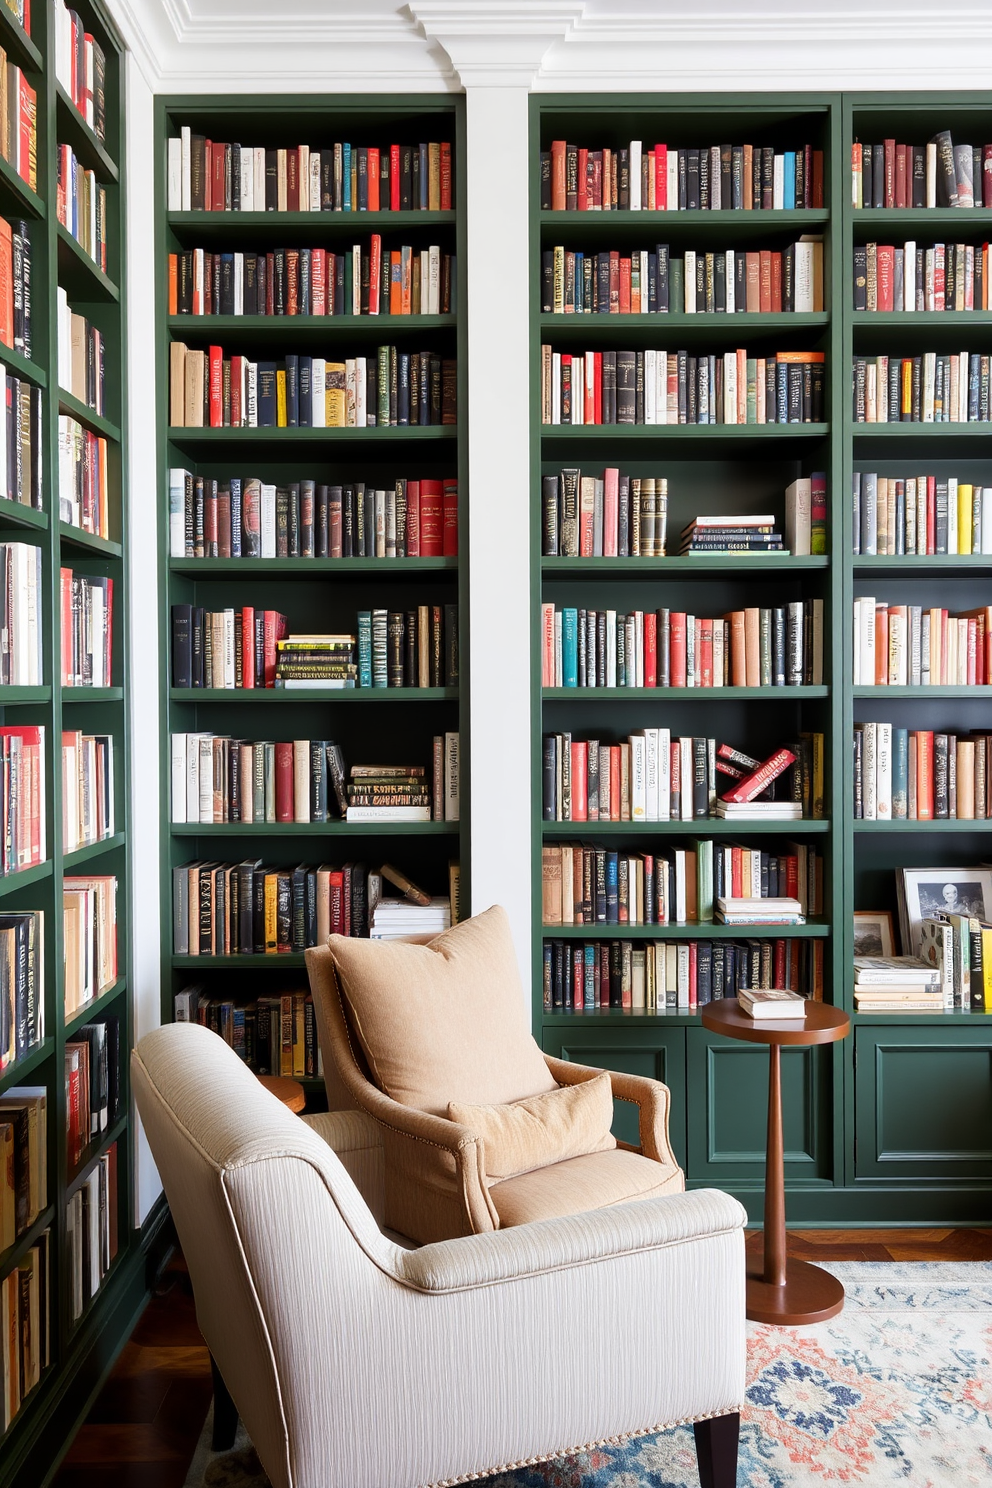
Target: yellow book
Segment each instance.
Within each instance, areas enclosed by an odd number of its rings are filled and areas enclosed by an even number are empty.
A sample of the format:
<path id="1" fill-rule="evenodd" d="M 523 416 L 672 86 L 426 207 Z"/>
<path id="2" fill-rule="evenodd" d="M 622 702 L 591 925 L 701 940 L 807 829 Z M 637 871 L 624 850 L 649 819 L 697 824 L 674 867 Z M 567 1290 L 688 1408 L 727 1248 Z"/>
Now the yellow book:
<path id="1" fill-rule="evenodd" d="M 278 934 L 277 911 L 278 887 L 278 874 L 273 872 L 265 874 L 264 885 L 264 914 L 265 948 L 266 953 L 276 953 L 278 949 Z"/>
<path id="2" fill-rule="evenodd" d="M 305 993 L 295 993 L 293 997 L 293 1026 L 292 1073 L 294 1078 L 302 1078 L 306 1076 L 305 1017 Z"/>
<path id="3" fill-rule="evenodd" d="M 981 923 L 981 938 L 984 1010 L 992 1013 L 992 925 Z"/>
<path id="4" fill-rule="evenodd" d="M 347 427 L 346 368 L 344 362 L 327 362 L 325 374 L 325 406 L 326 410 L 325 421 L 327 427 Z"/>
<path id="5" fill-rule="evenodd" d="M 286 378 L 285 370 L 279 369 L 276 374 L 277 426 L 281 428 L 287 427 L 287 411 Z"/>
<path id="6" fill-rule="evenodd" d="M 959 554 L 972 554 L 973 518 L 973 485 L 959 482 L 957 491 L 958 511 L 957 534 L 957 550 Z"/>

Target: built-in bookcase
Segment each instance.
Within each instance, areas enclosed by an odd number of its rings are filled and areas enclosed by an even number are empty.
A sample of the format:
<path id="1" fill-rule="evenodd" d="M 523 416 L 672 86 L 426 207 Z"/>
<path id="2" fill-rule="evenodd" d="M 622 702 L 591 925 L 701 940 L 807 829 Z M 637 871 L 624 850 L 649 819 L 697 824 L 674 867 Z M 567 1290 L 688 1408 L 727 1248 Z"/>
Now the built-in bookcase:
<path id="1" fill-rule="evenodd" d="M 558 96 L 532 99 L 531 186 L 533 733 L 533 1003 L 535 1032 L 550 1054 L 657 1076 L 672 1088 L 672 1136 L 689 1184 L 729 1187 L 760 1217 L 767 1067 L 763 1054 L 708 1034 L 693 1011 L 547 1011 L 544 998 L 544 946 L 548 941 L 812 938 L 823 942 L 823 998 L 851 1011 L 854 909 L 895 909 L 895 866 L 977 864 L 990 856 L 988 821 L 866 822 L 854 820 L 853 726 L 865 718 L 960 732 L 988 724 L 989 700 L 971 688 L 853 688 L 852 599 L 870 594 L 961 611 L 983 603 L 992 557 L 852 557 L 852 475 L 860 469 L 901 475 L 906 468 L 978 482 L 992 480 L 987 457 L 992 424 L 857 424 L 853 412 L 852 356 L 986 350 L 991 312 L 888 314 L 853 312 L 853 248 L 868 242 L 988 241 L 990 210 L 854 210 L 851 189 L 851 140 L 926 142 L 940 129 L 983 145 L 992 135 L 992 115 L 978 98 L 941 95 Z M 981 1212 L 991 1168 L 987 1140 L 992 1025 L 985 1014 L 854 1015 L 852 1038 L 830 1050 L 794 1051 L 783 1060 L 791 1221 L 967 1220 Z M 542 737 L 559 732 L 616 743 L 645 726 L 717 738 L 760 758 L 804 730 L 826 735 L 824 818 L 784 823 L 544 821 L 542 807 Z M 812 598 L 823 599 L 823 681 L 819 687 L 743 689 L 541 689 L 541 603 L 622 611 L 666 607 L 706 616 Z M 760 847 L 803 840 L 824 854 L 822 913 L 801 926 L 739 931 L 711 924 L 546 927 L 542 923 L 542 844 L 574 840 L 628 852 L 658 852 L 702 837 Z M 541 346 L 565 353 L 657 347 L 697 355 L 746 347 L 749 357 L 791 349 L 826 353 L 823 424 L 574 426 L 541 423 Z M 542 314 L 542 252 L 557 246 L 583 252 L 656 250 L 782 249 L 806 232 L 823 236 L 824 308 L 815 314 Z M 823 150 L 823 206 L 804 210 L 552 211 L 541 208 L 541 155 L 556 139 L 593 149 L 625 149 L 631 140 L 687 147 L 732 143 Z M 669 558 L 542 558 L 542 477 L 572 466 L 599 477 L 607 465 L 633 476 L 667 477 Z M 698 514 L 784 513 L 784 488 L 814 470 L 827 473 L 827 554 L 812 556 L 678 556 L 680 530 Z M 634 1141 L 637 1123 L 621 1109 L 616 1131 Z"/>
<path id="2" fill-rule="evenodd" d="M 0 541 L 28 543 L 41 549 L 41 583 L 37 602 L 44 672 L 37 687 L 0 687 L 3 727 L 45 729 L 45 834 L 42 863 L 0 878 L 2 912 L 39 910 L 44 913 L 44 1039 L 0 1074 L 0 1094 L 20 1086 L 45 1087 L 47 1104 L 47 1202 L 34 1222 L 0 1257 L 0 1285 L 48 1231 L 50 1279 L 39 1325 L 47 1365 L 0 1440 L 0 1478 L 14 1485 L 40 1482 L 109 1357 L 145 1279 L 138 1274 L 132 1191 L 133 1133 L 128 1078 L 131 1039 L 129 790 L 127 576 L 124 198 L 124 76 L 122 43 L 103 6 L 80 0 L 76 12 L 105 55 L 105 132 L 100 139 L 56 77 L 56 11 L 51 4 L 32 6 L 28 36 L 7 6 L 0 7 L 0 47 L 21 70 L 37 96 L 37 190 L 33 190 L 8 161 L 0 161 L 0 214 L 9 222 L 25 221 L 30 244 L 31 358 L 0 344 L 0 363 L 11 376 L 41 391 L 41 508 L 0 499 Z M 116 879 L 117 977 L 84 1006 L 66 1016 L 63 886 L 67 877 L 112 876 Z M 110 1018 L 119 1023 L 119 1112 L 71 1164 L 67 1156 L 65 1048 L 86 1024 Z M 62 685 L 60 572 L 65 569 L 113 583 L 113 663 L 107 687 Z M 63 850 L 62 732 L 111 736 L 113 752 L 114 833 L 72 852 Z M 67 1212 L 73 1197 L 116 1144 L 117 1255 L 81 1313 L 74 1304 Z M 72 524 L 60 496 L 60 416 L 71 415 L 86 432 L 105 438 L 105 537 Z M 99 329 L 103 342 L 105 402 L 101 417 L 59 384 L 57 289 L 66 291 L 71 308 Z M 99 265 L 59 219 L 57 203 L 58 150 L 67 145 L 105 193 L 106 266 Z"/>
<path id="3" fill-rule="evenodd" d="M 445 315 L 196 316 L 168 314 L 168 255 L 188 250 L 264 253 L 283 248 L 322 248 L 340 254 L 380 233 L 384 250 L 435 245 L 458 260 L 457 294 L 463 297 L 464 139 L 460 99 L 352 97 L 159 98 L 156 131 L 158 225 L 156 268 L 162 610 L 163 1019 L 173 1019 L 175 993 L 197 982 L 209 996 L 247 1003 L 259 996 L 307 988 L 303 952 L 211 957 L 173 954 L 173 868 L 193 860 L 258 860 L 277 865 L 392 862 L 432 894 L 448 894 L 450 861 L 461 862 L 461 903 L 468 903 L 467 690 L 468 630 L 466 597 L 467 512 L 463 298 Z M 201 559 L 169 557 L 169 471 L 180 467 L 206 477 L 252 476 L 279 485 L 305 479 L 328 483 L 458 478 L 458 557 Z M 346 763 L 430 763 L 433 737 L 458 730 L 461 750 L 461 812 L 459 822 L 361 823 L 173 824 L 168 767 L 172 733 L 204 731 L 256 740 L 333 739 L 342 746 Z M 290 632 L 355 631 L 356 612 L 377 607 L 407 611 L 422 605 L 459 604 L 459 687 L 394 688 L 296 693 L 280 689 L 176 690 L 171 685 L 170 616 L 176 603 L 219 609 L 249 605 L 286 614 Z M 389 343 L 409 352 L 427 349 L 458 361 L 457 423 L 433 426 L 316 428 L 170 428 L 168 369 L 172 342 L 278 360 L 286 353 L 339 358 L 376 355 L 376 347 Z M 305 144 L 324 150 L 343 140 L 360 147 L 450 141 L 453 162 L 451 211 L 167 211 L 167 143 L 185 128 L 211 139 L 274 150 Z M 321 1102 L 324 1082 L 310 1078 L 307 1098 Z"/>

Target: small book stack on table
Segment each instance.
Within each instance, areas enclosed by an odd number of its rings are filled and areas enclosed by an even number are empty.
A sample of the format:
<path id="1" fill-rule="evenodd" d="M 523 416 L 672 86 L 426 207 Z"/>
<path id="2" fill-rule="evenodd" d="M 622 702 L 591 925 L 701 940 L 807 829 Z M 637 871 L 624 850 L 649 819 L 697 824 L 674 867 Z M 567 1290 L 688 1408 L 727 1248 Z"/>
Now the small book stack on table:
<path id="1" fill-rule="evenodd" d="M 785 989 L 753 990 L 743 989 L 738 994 L 738 1002 L 742 1011 L 756 1020 L 775 1020 L 804 1021 L 806 1014 L 806 999 L 799 994 Z"/>

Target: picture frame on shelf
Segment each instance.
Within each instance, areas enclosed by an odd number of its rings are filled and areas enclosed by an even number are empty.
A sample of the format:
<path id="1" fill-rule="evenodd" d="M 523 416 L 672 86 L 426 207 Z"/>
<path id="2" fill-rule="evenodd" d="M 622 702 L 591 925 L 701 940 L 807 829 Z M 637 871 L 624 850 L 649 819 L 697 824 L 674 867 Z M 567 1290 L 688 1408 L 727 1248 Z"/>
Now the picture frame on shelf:
<path id="1" fill-rule="evenodd" d="M 977 866 L 965 867 L 948 866 L 925 868 L 904 868 L 897 871 L 897 892 L 900 921 L 900 935 L 903 954 L 919 954 L 922 920 L 934 915 L 964 914 L 986 921 L 992 917 L 992 867 Z"/>
<path id="2" fill-rule="evenodd" d="M 890 957 L 895 955 L 895 931 L 893 917 L 890 911 L 856 910 L 854 914 L 854 956 Z"/>

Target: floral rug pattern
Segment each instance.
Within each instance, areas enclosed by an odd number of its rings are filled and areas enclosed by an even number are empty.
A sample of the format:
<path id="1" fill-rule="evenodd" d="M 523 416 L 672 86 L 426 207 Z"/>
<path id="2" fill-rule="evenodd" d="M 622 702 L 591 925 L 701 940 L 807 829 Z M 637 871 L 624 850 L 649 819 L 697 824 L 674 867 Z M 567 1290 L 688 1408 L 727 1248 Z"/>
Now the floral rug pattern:
<path id="1" fill-rule="evenodd" d="M 844 1312 L 828 1323 L 794 1329 L 749 1324 L 746 1400 L 743 1412 L 737 1488 L 985 1488 L 992 1486 L 992 1263 L 844 1263 L 826 1267 L 843 1281 L 846 1293 Z M 483 1488 L 699 1488 L 692 1428 L 682 1428 L 476 1481 Z M 244 1439 L 234 1455 L 212 1457 L 202 1443 L 185 1488 L 265 1488 L 266 1477 L 246 1468 L 254 1456 Z"/>

